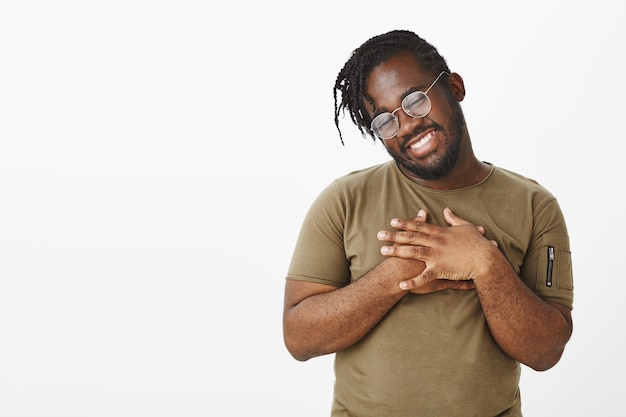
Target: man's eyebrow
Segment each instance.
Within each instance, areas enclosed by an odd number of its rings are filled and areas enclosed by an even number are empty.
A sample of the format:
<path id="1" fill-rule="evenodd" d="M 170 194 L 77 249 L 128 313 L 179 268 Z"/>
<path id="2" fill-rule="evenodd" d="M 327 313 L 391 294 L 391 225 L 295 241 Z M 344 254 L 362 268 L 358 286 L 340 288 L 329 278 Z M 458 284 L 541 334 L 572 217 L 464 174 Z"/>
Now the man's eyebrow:
<path id="1" fill-rule="evenodd" d="M 404 100 L 405 97 L 414 92 L 419 91 L 424 92 L 427 87 L 423 87 L 415 86 L 414 87 L 410 87 L 401 94 L 401 100 Z"/>
<path id="2" fill-rule="evenodd" d="M 381 114 L 386 112 L 390 112 L 393 110 L 390 110 L 385 107 L 378 107 L 370 96 L 364 93 L 363 97 L 373 108 L 372 119 Z M 424 91 L 426 87 L 413 86 L 405 90 L 400 96 L 400 102 L 410 94 L 417 91 Z"/>

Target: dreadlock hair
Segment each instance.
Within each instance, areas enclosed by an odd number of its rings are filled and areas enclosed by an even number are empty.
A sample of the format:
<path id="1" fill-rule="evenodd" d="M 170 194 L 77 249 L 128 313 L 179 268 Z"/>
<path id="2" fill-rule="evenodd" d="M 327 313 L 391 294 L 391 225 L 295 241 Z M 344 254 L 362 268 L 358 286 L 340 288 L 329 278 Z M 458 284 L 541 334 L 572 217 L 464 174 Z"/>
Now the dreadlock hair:
<path id="1" fill-rule="evenodd" d="M 357 126 L 363 137 L 369 135 L 372 139 L 377 140 L 369 128 L 371 119 L 363 105 L 363 98 L 365 94 L 365 86 L 367 77 L 372 69 L 397 53 L 403 51 L 410 51 L 419 63 L 427 70 L 437 73 L 443 71 L 450 72 L 445 60 L 438 52 L 436 48 L 414 33 L 406 30 L 395 30 L 371 38 L 354 51 L 339 73 L 337 77 L 333 91 L 335 111 L 335 124 L 338 131 L 342 145 L 345 145 L 339 125 L 339 116 L 345 114 L 346 108 L 353 123 Z M 341 92 L 341 100 L 338 104 L 338 92 Z"/>

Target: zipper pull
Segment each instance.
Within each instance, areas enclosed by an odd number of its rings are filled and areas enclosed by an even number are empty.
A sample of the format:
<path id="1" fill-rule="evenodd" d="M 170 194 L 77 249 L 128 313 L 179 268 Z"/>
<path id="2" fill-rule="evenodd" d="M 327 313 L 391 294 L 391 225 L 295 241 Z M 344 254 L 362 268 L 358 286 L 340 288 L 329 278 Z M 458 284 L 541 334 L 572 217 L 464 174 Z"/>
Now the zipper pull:
<path id="1" fill-rule="evenodd" d="M 552 287 L 552 282 L 553 268 L 555 256 L 554 247 L 552 246 L 548 246 L 548 260 L 547 269 L 546 280 L 546 284 L 548 287 Z"/>

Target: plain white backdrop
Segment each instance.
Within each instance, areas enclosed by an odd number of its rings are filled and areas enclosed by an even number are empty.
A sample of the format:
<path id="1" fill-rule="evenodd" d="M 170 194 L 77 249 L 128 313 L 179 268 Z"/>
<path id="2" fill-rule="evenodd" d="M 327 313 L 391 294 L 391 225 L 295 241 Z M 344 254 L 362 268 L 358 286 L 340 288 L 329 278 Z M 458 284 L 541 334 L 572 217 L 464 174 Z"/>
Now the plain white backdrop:
<path id="1" fill-rule="evenodd" d="M 477 157 L 536 179 L 557 195 L 569 224 L 575 275 L 574 335 L 559 365 L 543 374 L 524 368 L 522 378 L 523 407 L 527 416 L 624 416 L 624 279 L 623 262 L 626 200 L 624 181 L 625 14 L 618 2 L 608 0 L 564 2 L 552 0 L 509 3 L 494 1 L 353 1 L 304 4 L 277 0 L 227 2 L 122 0 L 85 2 L 3 1 L 0 5 L 0 417 L 185 416 L 319 417 L 328 415 L 333 381 L 331 355 L 301 363 L 291 358 L 283 346 L 281 323 L 284 278 L 302 218 L 314 197 L 336 176 L 389 159 L 381 145 L 362 138 L 346 118 L 342 123 L 346 144 L 342 148 L 334 126 L 332 88 L 337 73 L 353 49 L 370 37 L 394 29 L 412 29 L 433 43 L 465 81 L 467 95 L 463 105 Z"/>

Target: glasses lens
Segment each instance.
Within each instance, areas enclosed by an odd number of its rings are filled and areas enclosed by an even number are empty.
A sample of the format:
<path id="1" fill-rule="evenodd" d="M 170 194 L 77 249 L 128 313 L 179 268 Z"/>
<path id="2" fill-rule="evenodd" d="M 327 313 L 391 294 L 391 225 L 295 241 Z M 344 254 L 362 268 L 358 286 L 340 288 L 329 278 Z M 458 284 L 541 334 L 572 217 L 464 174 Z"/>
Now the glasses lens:
<path id="1" fill-rule="evenodd" d="M 371 125 L 373 131 L 379 138 L 384 139 L 388 139 L 393 137 L 397 134 L 399 127 L 398 122 L 395 116 L 390 113 L 383 113 L 374 118 Z"/>
<path id="2" fill-rule="evenodd" d="M 413 117 L 420 118 L 425 116 L 429 113 L 431 109 L 431 105 L 430 100 L 425 93 L 420 91 L 417 91 L 410 94 L 403 99 L 402 103 L 402 107 L 407 114 Z"/>

